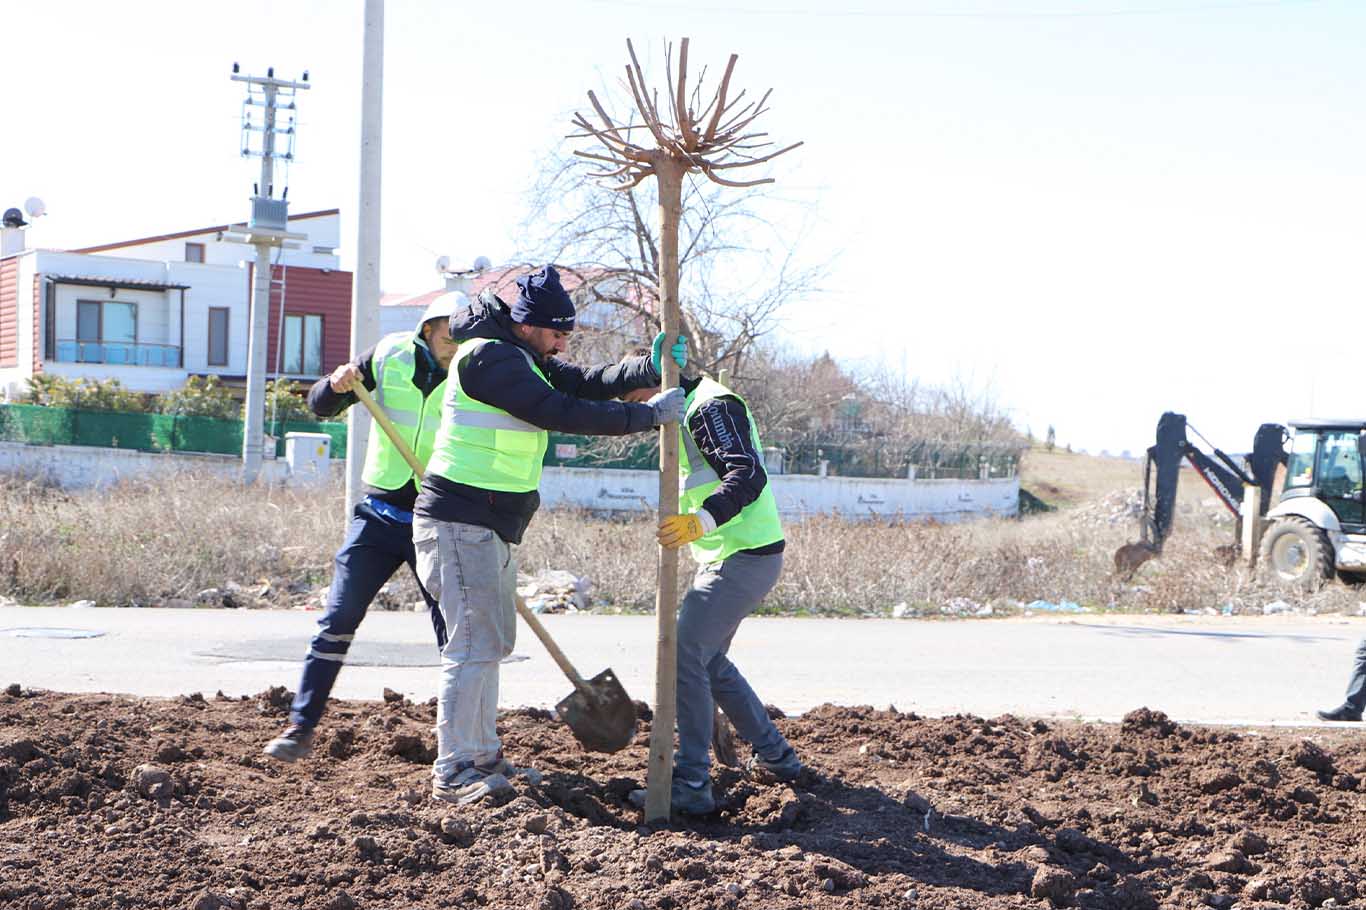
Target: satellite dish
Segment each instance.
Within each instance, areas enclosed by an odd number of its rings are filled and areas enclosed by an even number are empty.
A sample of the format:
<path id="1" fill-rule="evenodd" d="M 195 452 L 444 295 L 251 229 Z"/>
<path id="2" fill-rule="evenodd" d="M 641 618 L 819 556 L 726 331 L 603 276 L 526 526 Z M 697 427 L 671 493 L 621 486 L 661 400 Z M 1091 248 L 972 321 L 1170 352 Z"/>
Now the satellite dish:
<path id="1" fill-rule="evenodd" d="M 446 255 L 442 255 L 437 257 L 435 264 L 436 269 L 440 274 L 449 271 L 450 263 L 450 257 Z"/>
<path id="2" fill-rule="evenodd" d="M 46 214 L 46 206 L 42 199 L 37 197 L 29 197 L 24 204 L 24 209 L 31 218 L 39 218 Z"/>
<path id="3" fill-rule="evenodd" d="M 491 268 L 491 260 L 486 256 L 481 255 L 475 258 L 473 265 L 473 269 L 476 271 L 483 271 Z"/>

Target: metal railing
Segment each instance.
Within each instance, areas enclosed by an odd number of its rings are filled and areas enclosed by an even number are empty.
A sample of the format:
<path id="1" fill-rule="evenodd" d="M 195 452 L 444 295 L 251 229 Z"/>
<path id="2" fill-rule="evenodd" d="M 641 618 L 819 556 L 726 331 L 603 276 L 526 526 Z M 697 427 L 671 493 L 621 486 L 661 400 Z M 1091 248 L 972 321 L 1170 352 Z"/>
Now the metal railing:
<path id="1" fill-rule="evenodd" d="M 69 339 L 57 339 L 54 362 L 180 368 L 182 364 L 181 347 L 161 344 L 86 341 Z"/>

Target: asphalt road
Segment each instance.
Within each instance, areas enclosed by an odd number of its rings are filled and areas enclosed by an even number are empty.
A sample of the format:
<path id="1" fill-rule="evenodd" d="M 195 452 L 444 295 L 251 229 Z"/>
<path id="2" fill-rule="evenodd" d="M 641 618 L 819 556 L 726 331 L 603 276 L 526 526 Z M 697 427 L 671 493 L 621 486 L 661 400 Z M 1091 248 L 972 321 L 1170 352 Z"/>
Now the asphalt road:
<path id="1" fill-rule="evenodd" d="M 1082 617 L 954 621 L 751 618 L 741 628 L 730 654 L 763 699 L 793 714 L 823 703 L 888 706 L 935 716 L 960 712 L 1113 720 L 1144 704 L 1184 722 L 1303 725 L 1313 723 L 1313 708 L 1337 705 L 1345 686 L 1356 642 L 1366 635 L 1366 619 L 1327 617 Z M 0 607 L 0 686 L 11 682 L 69 692 L 110 692 L 149 696 L 202 693 L 253 694 L 271 685 L 297 686 L 299 669 L 318 614 L 313 612 Z M 334 694 L 341 698 L 378 699 L 386 686 L 423 701 L 436 693 L 437 663 L 430 622 L 424 614 L 375 612 L 363 624 Z M 653 617 L 561 615 L 542 617 L 548 629 L 586 677 L 611 666 L 633 697 L 652 702 L 655 630 Z M 521 625 L 516 651 L 502 669 L 502 704 L 551 706 L 571 688 L 530 631 Z"/>

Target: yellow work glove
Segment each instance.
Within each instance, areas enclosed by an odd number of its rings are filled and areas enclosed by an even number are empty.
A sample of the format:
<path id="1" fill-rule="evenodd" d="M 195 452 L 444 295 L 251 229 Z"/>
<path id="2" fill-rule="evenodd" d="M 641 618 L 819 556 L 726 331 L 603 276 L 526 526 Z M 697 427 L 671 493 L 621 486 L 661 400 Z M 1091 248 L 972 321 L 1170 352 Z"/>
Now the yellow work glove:
<path id="1" fill-rule="evenodd" d="M 716 523 L 705 509 L 699 509 L 698 512 L 668 516 L 660 520 L 657 538 L 661 546 L 670 549 L 675 549 L 692 542 L 716 530 Z"/>

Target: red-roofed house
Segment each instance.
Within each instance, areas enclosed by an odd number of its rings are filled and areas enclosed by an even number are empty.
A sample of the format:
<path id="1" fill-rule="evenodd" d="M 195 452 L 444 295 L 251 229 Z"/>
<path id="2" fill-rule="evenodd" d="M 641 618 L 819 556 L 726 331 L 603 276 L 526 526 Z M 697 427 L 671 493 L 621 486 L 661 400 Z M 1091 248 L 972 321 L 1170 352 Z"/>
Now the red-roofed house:
<path id="1" fill-rule="evenodd" d="M 254 248 L 223 239 L 231 225 L 223 224 L 65 251 L 27 248 L 23 227 L 5 228 L 0 253 L 0 398 L 22 395 L 28 378 L 40 372 L 70 378 L 115 379 L 136 392 L 162 392 L 178 387 L 191 375 L 219 375 L 229 386 L 245 383 Z M 312 381 L 349 356 L 352 275 L 339 268 L 340 214 L 336 208 L 290 216 L 288 230 L 306 235 L 300 248 L 280 250 L 269 314 L 267 376 Z"/>

